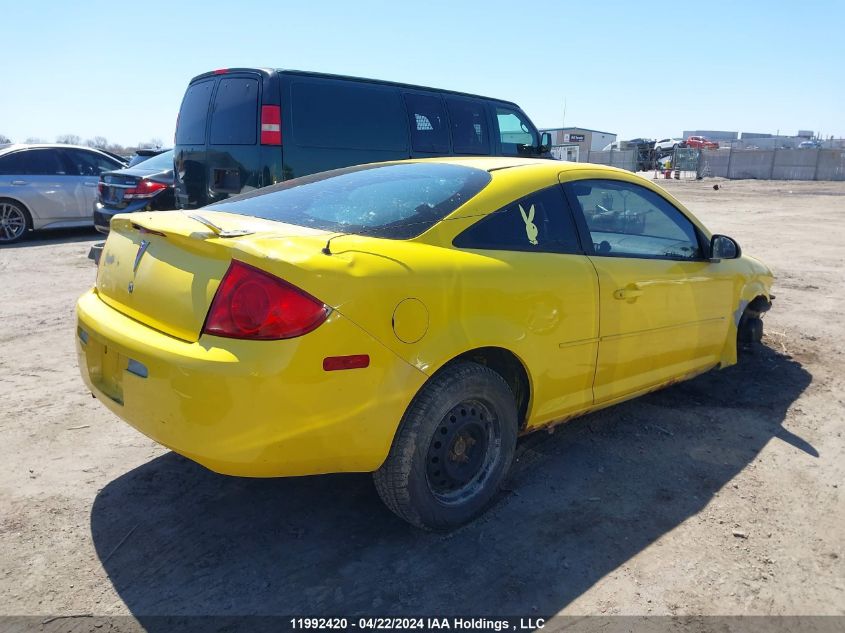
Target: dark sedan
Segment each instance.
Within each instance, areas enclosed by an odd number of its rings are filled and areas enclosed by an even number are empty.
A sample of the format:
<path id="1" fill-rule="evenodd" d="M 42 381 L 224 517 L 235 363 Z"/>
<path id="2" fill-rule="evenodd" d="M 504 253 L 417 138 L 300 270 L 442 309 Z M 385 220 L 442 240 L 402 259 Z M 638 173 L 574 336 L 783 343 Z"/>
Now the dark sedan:
<path id="1" fill-rule="evenodd" d="M 171 210 L 176 209 L 173 182 L 173 150 L 167 150 L 132 167 L 103 173 L 100 177 L 98 188 L 98 199 L 94 208 L 94 222 L 98 231 L 108 235 L 111 218 L 117 214 L 156 210 Z"/>

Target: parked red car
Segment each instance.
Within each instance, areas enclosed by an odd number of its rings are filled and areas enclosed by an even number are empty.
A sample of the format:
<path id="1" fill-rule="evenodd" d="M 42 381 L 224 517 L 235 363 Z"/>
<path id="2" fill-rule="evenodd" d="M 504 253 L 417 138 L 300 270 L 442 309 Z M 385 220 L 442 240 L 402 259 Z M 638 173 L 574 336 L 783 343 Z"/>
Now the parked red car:
<path id="1" fill-rule="evenodd" d="M 685 146 L 690 148 L 719 149 L 719 143 L 710 140 L 703 136 L 689 136 L 685 142 Z"/>

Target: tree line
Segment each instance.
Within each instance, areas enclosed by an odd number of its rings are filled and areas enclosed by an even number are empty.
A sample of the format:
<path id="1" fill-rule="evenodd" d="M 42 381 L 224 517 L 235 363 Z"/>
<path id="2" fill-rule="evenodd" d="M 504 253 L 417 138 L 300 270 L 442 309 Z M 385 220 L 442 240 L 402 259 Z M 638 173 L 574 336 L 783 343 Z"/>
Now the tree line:
<path id="1" fill-rule="evenodd" d="M 97 136 L 83 140 L 80 136 L 72 134 L 63 134 L 56 137 L 55 142 L 60 144 L 79 145 L 83 145 L 93 148 L 108 151 L 120 155 L 130 155 L 139 149 L 151 149 L 164 147 L 161 138 L 153 138 L 145 142 L 140 142 L 133 146 L 124 146 L 120 144 L 109 142 L 107 138 L 102 136 Z M 45 143 L 49 143 L 48 140 L 36 137 L 28 137 L 23 142 L 28 144 Z M 10 138 L 0 133 L 0 144 L 7 144 L 13 142 Z"/>

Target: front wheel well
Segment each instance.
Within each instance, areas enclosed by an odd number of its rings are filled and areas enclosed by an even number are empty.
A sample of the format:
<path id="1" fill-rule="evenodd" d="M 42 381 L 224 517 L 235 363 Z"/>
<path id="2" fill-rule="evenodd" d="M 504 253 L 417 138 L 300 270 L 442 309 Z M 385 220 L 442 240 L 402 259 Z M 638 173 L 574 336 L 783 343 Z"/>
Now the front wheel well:
<path id="1" fill-rule="evenodd" d="M 515 397 L 520 431 L 526 426 L 528 409 L 531 394 L 529 376 L 521 360 L 509 350 L 497 347 L 485 347 L 466 351 L 452 361 L 469 361 L 485 366 L 499 374 L 509 386 Z"/>

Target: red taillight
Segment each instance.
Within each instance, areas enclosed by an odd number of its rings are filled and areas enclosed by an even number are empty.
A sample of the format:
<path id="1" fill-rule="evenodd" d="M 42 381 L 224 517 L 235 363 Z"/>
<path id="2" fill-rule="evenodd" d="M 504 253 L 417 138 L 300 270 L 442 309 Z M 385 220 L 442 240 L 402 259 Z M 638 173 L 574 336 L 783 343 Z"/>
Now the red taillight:
<path id="1" fill-rule="evenodd" d="M 325 321 L 329 313 L 328 307 L 302 290 L 266 272 L 239 261 L 233 260 L 214 297 L 203 329 L 204 333 L 231 338 L 263 340 L 274 340 L 292 338 L 305 334 L 315 329 Z"/>
<path id="2" fill-rule="evenodd" d="M 261 145 L 282 145 L 281 122 L 281 108 L 277 105 L 263 105 L 261 111 Z"/>
<path id="3" fill-rule="evenodd" d="M 152 198 L 158 193 L 167 188 L 167 184 L 144 179 L 138 181 L 133 188 L 124 189 L 123 199 L 139 199 Z"/>
<path id="4" fill-rule="evenodd" d="M 224 68 L 220 68 L 222 69 L 217 69 L 213 71 L 214 76 L 215 75 L 219 75 L 228 73 L 228 69 Z"/>
<path id="5" fill-rule="evenodd" d="M 100 202 L 102 202 L 105 185 L 102 181 L 98 181 L 98 197 Z"/>

